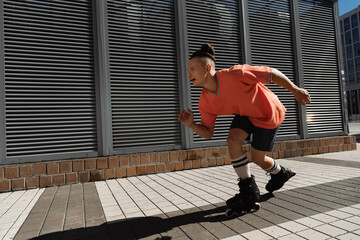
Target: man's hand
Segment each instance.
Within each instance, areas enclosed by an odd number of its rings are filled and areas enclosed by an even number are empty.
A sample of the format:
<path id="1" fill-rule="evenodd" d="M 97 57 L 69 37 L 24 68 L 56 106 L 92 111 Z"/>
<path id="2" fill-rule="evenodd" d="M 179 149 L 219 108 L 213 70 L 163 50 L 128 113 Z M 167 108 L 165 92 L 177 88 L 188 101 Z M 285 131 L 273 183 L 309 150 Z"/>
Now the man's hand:
<path id="1" fill-rule="evenodd" d="M 190 126 L 194 124 L 194 116 L 190 108 L 188 108 L 188 112 L 186 112 L 186 110 L 181 111 L 178 115 L 178 120 L 184 125 L 188 127 L 192 127 Z"/>
<path id="2" fill-rule="evenodd" d="M 305 105 L 310 103 L 311 101 L 310 95 L 306 89 L 301 88 L 297 88 L 294 92 L 293 90 L 293 94 L 295 98 L 301 105 L 305 106 Z"/>

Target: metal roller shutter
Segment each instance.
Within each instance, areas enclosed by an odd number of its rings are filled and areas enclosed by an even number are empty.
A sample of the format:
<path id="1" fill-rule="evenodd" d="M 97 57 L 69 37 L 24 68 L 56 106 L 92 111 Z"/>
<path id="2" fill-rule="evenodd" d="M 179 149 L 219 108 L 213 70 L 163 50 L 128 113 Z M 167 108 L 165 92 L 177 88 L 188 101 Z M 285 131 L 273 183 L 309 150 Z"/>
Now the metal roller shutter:
<path id="1" fill-rule="evenodd" d="M 214 1 L 198 0 L 186 0 L 187 19 L 189 56 L 195 51 L 199 49 L 203 43 L 207 42 L 212 44 L 215 48 L 216 66 L 217 70 L 231 67 L 236 64 L 242 64 L 242 58 L 239 19 L 239 6 L 237 0 Z M 216 123 L 215 131 L 212 140 L 204 140 L 194 133 L 194 143 L 203 146 L 214 144 L 225 144 L 233 116 L 218 116 Z M 201 119 L 198 108 L 198 103 L 202 88 L 191 86 L 191 93 L 192 109 L 195 116 L 195 121 L 199 123 Z"/>
<path id="2" fill-rule="evenodd" d="M 304 77 L 305 88 L 311 93 L 312 103 L 307 106 L 307 118 L 309 134 L 338 133 L 343 131 L 343 121 L 341 105 L 340 82 L 336 44 L 335 30 L 333 8 L 333 2 L 322 0 L 299 0 L 299 11 L 301 34 Z"/>
<path id="3" fill-rule="evenodd" d="M 177 58 L 174 10 L 174 0 L 150 0 L 146 1 L 136 0 L 132 1 L 108 0 L 109 42 L 111 89 L 113 137 L 114 150 L 118 152 L 131 151 L 130 148 L 137 147 L 142 149 L 137 151 L 145 151 L 146 147 L 157 147 L 170 149 L 177 145 L 181 146 L 181 129 L 177 117 L 179 110 L 179 94 L 177 66 Z"/>
<path id="4" fill-rule="evenodd" d="M 22 159 L 32 156 L 36 160 L 41 159 L 40 155 L 47 155 L 47 159 L 52 159 L 51 155 L 58 155 L 59 159 L 67 153 L 75 154 L 81 153 L 75 156 L 86 156 L 90 152 L 94 153 L 97 147 L 96 130 L 96 118 L 94 81 L 92 9 L 91 1 L 84 0 L 70 1 L 60 0 L 54 1 L 22 0 L 16 1 L 4 0 L 5 57 L 6 138 L 7 157 Z"/>
<path id="5" fill-rule="evenodd" d="M 250 37 L 251 43 L 252 65 L 265 65 L 276 68 L 283 72 L 292 82 L 295 82 L 295 74 L 294 55 L 289 0 L 273 0 L 269 1 L 259 0 L 248 0 Z M 273 83 L 265 85 L 276 94 L 287 109 L 286 118 L 279 131 L 278 136 L 284 136 L 292 138 L 299 138 L 300 132 L 298 109 L 297 103 L 293 95 L 287 90 Z"/>

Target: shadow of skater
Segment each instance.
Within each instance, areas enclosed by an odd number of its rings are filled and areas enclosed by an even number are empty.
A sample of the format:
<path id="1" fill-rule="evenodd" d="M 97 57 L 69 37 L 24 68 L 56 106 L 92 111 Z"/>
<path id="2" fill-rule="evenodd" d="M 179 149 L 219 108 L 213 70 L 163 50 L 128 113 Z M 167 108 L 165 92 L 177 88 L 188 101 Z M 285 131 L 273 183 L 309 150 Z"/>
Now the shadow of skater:
<path id="1" fill-rule="evenodd" d="M 200 210 L 197 208 L 187 209 L 183 211 L 179 211 L 155 216 L 144 217 L 125 219 L 105 223 L 98 226 L 69 230 L 61 232 L 56 232 L 40 236 L 32 239 L 49 239 L 53 240 L 58 239 L 68 240 L 75 239 L 84 239 L 88 240 L 93 239 L 99 240 L 104 239 L 119 239 L 123 240 L 130 239 L 136 239 L 148 237 L 154 235 L 154 239 L 159 240 L 170 240 L 172 236 L 166 236 L 170 230 L 171 231 L 177 227 L 195 223 L 210 222 L 221 222 L 231 220 L 225 216 L 226 204 L 221 202 L 218 207 L 210 205 L 204 206 L 209 210 Z M 275 195 L 269 193 L 261 195 L 260 202 L 266 201 Z M 159 237 L 159 233 L 165 236 Z M 177 234 L 172 232 L 168 235 Z"/>

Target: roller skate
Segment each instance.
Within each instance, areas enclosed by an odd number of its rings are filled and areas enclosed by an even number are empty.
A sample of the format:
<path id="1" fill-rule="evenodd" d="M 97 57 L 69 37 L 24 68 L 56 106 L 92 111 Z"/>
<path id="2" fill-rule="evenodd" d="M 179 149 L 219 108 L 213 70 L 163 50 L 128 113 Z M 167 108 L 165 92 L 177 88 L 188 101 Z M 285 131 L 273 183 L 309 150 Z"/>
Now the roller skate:
<path id="1" fill-rule="evenodd" d="M 259 199 L 260 201 L 260 192 L 256 183 L 255 182 L 255 176 L 250 176 L 252 177 L 239 181 L 238 185 L 240 189 L 240 193 L 235 195 L 235 196 L 226 201 L 227 209 L 224 215 L 229 218 L 236 217 L 242 214 L 247 212 L 258 211 L 260 208 Z"/>
<path id="2" fill-rule="evenodd" d="M 278 190 L 292 177 L 296 175 L 296 173 L 290 170 L 281 166 L 281 171 L 277 174 L 270 174 L 271 178 L 265 187 L 267 191 L 271 193 L 274 191 Z"/>

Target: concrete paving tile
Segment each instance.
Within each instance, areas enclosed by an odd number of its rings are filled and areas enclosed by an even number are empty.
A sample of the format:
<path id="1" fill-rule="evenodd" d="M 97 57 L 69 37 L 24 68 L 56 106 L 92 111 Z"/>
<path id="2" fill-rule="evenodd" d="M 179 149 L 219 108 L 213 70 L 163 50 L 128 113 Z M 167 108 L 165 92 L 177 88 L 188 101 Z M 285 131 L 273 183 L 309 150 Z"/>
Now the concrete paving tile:
<path id="1" fill-rule="evenodd" d="M 282 236 L 284 236 L 289 234 L 292 233 L 280 227 L 276 226 L 270 226 L 272 227 L 263 228 L 260 230 L 271 236 L 277 239 L 278 238 Z"/>
<path id="2" fill-rule="evenodd" d="M 316 230 L 323 233 L 331 236 L 334 237 L 341 235 L 346 233 L 346 231 L 340 228 L 326 224 L 313 228 Z"/>
<path id="3" fill-rule="evenodd" d="M 278 225 L 279 226 L 289 231 L 294 233 L 308 229 L 308 226 L 306 226 L 302 224 L 298 223 L 294 221 L 290 221 L 292 222 L 285 222 Z"/>
<path id="4" fill-rule="evenodd" d="M 308 227 L 311 228 L 325 224 L 323 222 L 313 219 L 309 217 L 305 217 L 307 218 L 303 218 L 296 220 L 295 221 Z"/>
<path id="5" fill-rule="evenodd" d="M 312 229 L 309 229 L 296 233 L 300 236 L 310 240 L 324 240 L 329 238 L 330 236 L 319 232 Z"/>
<path id="6" fill-rule="evenodd" d="M 255 230 L 253 231 L 244 233 L 241 235 L 247 239 L 265 240 L 267 240 L 273 239 L 272 237 L 259 230 Z"/>
<path id="7" fill-rule="evenodd" d="M 285 236 L 284 236 L 277 239 L 278 240 L 306 240 L 306 238 L 301 237 L 298 235 L 294 234 L 290 234 Z"/>
<path id="8" fill-rule="evenodd" d="M 234 236 L 228 237 L 226 238 L 221 239 L 223 240 L 247 240 L 245 238 L 240 235 L 236 235 Z"/>
<path id="9" fill-rule="evenodd" d="M 313 215 L 312 214 L 311 218 L 318 220 L 322 222 L 327 223 L 333 222 L 338 220 L 340 219 L 335 217 L 322 213 L 319 214 Z"/>
<path id="10" fill-rule="evenodd" d="M 341 240 L 356 240 L 360 239 L 360 235 L 357 235 L 352 233 L 349 233 L 339 236 L 338 235 L 336 239 Z"/>
<path id="11" fill-rule="evenodd" d="M 335 217 L 339 219 L 343 219 L 348 218 L 354 216 L 351 214 L 347 213 L 337 210 L 332 210 L 334 211 L 326 212 L 327 216 L 328 215 Z"/>
<path id="12" fill-rule="evenodd" d="M 355 224 L 344 220 L 338 220 L 340 221 L 336 221 L 331 223 L 330 224 L 336 227 L 338 227 L 348 231 L 354 231 L 360 229 L 360 225 L 359 224 Z"/>

